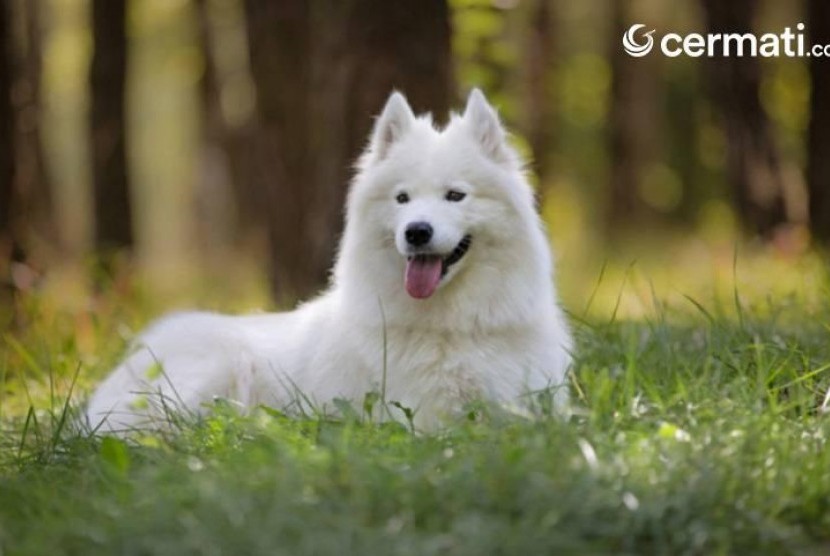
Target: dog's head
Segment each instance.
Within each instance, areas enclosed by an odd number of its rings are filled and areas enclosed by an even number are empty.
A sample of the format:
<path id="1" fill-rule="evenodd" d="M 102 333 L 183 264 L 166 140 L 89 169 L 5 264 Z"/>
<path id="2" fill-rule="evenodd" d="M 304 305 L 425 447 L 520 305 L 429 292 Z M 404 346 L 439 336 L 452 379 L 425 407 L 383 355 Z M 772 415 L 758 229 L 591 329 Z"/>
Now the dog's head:
<path id="1" fill-rule="evenodd" d="M 394 250 L 401 282 L 409 296 L 418 299 L 428 298 L 450 282 L 476 260 L 485 265 L 496 250 L 509 244 L 517 232 L 516 221 L 523 220 L 535 225 L 532 195 L 523 175 L 518 157 L 506 141 L 505 132 L 496 113 L 479 90 L 474 89 L 469 96 L 463 115 L 453 115 L 445 129 L 435 129 L 429 115 L 416 117 L 402 94 L 396 92 L 391 95 L 376 123 L 369 144 L 358 165 L 358 173 L 350 196 L 349 223 L 371 235 L 381 249 Z"/>

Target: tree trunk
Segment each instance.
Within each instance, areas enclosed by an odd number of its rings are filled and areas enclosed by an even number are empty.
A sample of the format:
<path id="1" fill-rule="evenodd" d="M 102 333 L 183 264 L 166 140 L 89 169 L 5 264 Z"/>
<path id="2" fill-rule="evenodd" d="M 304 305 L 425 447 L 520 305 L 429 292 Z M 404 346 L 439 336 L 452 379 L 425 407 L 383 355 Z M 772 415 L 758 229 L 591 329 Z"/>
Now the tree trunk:
<path id="1" fill-rule="evenodd" d="M 528 19 L 528 31 L 525 40 L 525 101 L 524 126 L 533 155 L 533 166 L 543 188 L 547 186 L 550 178 L 552 161 L 551 156 L 554 146 L 553 130 L 556 126 L 556 116 L 554 108 L 557 104 L 552 83 L 554 61 L 557 57 L 557 47 L 555 22 L 556 18 L 554 0 L 533 0 L 529 8 Z"/>
<path id="2" fill-rule="evenodd" d="M 10 264 L 15 240 L 12 219 L 13 186 L 15 175 L 15 154 L 12 97 L 12 50 L 9 2 L 1 2 L 0 7 L 0 299 L 5 307 L 10 283 Z"/>
<path id="3" fill-rule="evenodd" d="M 353 161 L 365 144 L 372 120 L 393 88 L 405 92 L 415 110 L 431 110 L 444 118 L 450 102 L 451 72 L 449 10 L 445 0 L 382 2 L 351 0 L 341 2 L 245 0 L 252 72 L 256 86 L 259 118 L 255 152 L 265 220 L 269 229 L 272 289 L 277 300 L 303 297 L 317 290 L 325 283 L 342 223 L 342 208 Z"/>
<path id="4" fill-rule="evenodd" d="M 648 167 L 656 158 L 659 111 L 659 98 L 656 77 L 658 73 L 656 54 L 636 59 L 625 53 L 620 44 L 621 38 L 633 19 L 632 14 L 632 2 L 628 0 L 613 0 L 613 13 L 612 38 L 610 42 L 611 71 L 612 75 L 609 124 L 610 180 L 610 200 L 607 223 L 611 230 L 618 230 L 621 225 L 633 223 L 652 212 L 640 196 L 640 187 Z"/>
<path id="5" fill-rule="evenodd" d="M 811 104 L 811 116 L 808 134 L 808 159 L 807 176 L 809 195 L 809 213 L 811 232 L 816 241 L 826 246 L 830 246 L 830 102 L 830 58 L 813 56 L 810 60 L 810 71 L 812 87 Z M 808 0 L 808 25 L 811 35 L 811 44 L 830 45 L 830 4 L 825 0 Z"/>
<path id="6" fill-rule="evenodd" d="M 14 90 L 13 101 L 16 125 L 16 167 L 15 190 L 17 198 L 16 211 L 25 215 L 25 224 L 21 222 L 20 231 L 26 244 L 27 254 L 32 244 L 33 237 L 53 246 L 57 240 L 53 213 L 51 189 L 42 142 L 41 131 L 42 112 L 41 95 L 42 56 L 41 41 L 41 2 L 37 0 L 18 0 L 12 3 L 17 8 L 19 36 L 14 76 Z"/>
<path id="7" fill-rule="evenodd" d="M 713 102 L 720 115 L 725 133 L 727 154 L 727 178 L 732 187 L 737 211 L 747 229 L 764 237 L 770 237 L 778 227 L 788 221 L 785 191 L 786 184 L 782 172 L 779 153 L 775 143 L 771 125 L 760 101 L 759 91 L 761 79 L 761 69 L 757 59 L 750 57 L 717 56 L 707 60 Z M 702 0 L 709 33 L 747 33 L 752 31 L 752 24 L 758 5 L 757 0 Z"/>
<path id="8" fill-rule="evenodd" d="M 133 247 L 134 241 L 127 158 L 126 97 L 127 56 L 126 17 L 127 0 L 92 0 L 92 34 L 94 45 L 90 74 L 91 105 L 90 119 L 95 226 L 95 244 L 98 252 L 106 258 L 115 251 Z"/>
<path id="9" fill-rule="evenodd" d="M 314 185 L 309 178 L 310 169 L 308 144 L 310 42 L 311 38 L 310 7 L 305 0 L 284 0 L 276 3 L 266 0 L 245 0 L 251 68 L 257 95 L 258 122 L 254 141 L 256 178 L 259 183 L 260 206 L 267 224 L 271 288 L 276 298 L 281 301 L 306 294 L 312 282 L 308 248 L 308 219 L 310 211 L 310 194 Z"/>

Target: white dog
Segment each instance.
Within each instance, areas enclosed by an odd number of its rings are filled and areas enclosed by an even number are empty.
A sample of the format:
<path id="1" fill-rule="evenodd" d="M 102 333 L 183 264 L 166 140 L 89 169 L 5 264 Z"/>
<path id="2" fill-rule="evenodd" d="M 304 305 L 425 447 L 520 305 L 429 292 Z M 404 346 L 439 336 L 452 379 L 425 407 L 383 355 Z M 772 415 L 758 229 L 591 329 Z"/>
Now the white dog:
<path id="1" fill-rule="evenodd" d="M 215 397 L 234 399 L 247 407 L 263 404 L 288 410 L 298 402 L 329 408 L 338 397 L 361 407 L 366 394 L 374 391 L 387 404 L 384 416 L 402 420 L 404 407 L 413 410 L 415 428 L 434 429 L 474 399 L 521 408 L 531 403 L 534 392 L 548 390 L 559 408 L 568 401 L 565 383 L 572 339 L 552 284 L 552 262 L 548 242 L 518 156 L 508 144 L 497 115 L 479 90 L 471 91 L 463 116 L 454 115 L 444 130 L 436 129 L 429 115 L 416 117 L 402 94 L 392 93 L 374 128 L 369 146 L 362 156 L 348 197 L 346 225 L 329 290 L 291 312 L 238 317 L 206 313 L 176 314 L 160 320 L 140 336 L 133 351 L 92 396 L 86 412 L 90 425 L 108 433 L 159 425 L 169 408 L 201 411 Z"/>

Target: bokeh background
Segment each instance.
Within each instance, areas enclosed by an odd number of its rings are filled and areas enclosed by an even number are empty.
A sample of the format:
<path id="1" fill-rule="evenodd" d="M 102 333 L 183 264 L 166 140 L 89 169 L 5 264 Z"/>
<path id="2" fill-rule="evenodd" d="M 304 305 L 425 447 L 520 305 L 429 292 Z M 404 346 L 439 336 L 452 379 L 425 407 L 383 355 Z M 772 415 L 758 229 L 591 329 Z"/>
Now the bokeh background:
<path id="1" fill-rule="evenodd" d="M 830 62 L 818 59 L 666 58 L 656 53 L 635 60 L 622 52 L 621 35 L 635 22 L 663 32 L 777 32 L 805 21 L 809 42 L 830 44 L 830 4 L 825 0 L 579 0 L 341 0 L 3 0 L 0 15 L 0 125 L 0 330 L 22 330 L 33 321 L 31 303 L 76 315 L 76 329 L 102 311 L 101 297 L 138 291 L 152 311 L 187 305 L 236 310 L 285 306 L 324 287 L 342 224 L 342 205 L 353 163 L 386 96 L 394 88 L 404 91 L 416 109 L 433 111 L 440 120 L 460 106 L 471 86 L 481 87 L 499 110 L 529 164 L 557 254 L 559 286 L 572 315 L 648 316 L 657 306 L 742 296 L 753 299 L 822 298 L 828 293 L 821 248 L 830 238 Z"/>

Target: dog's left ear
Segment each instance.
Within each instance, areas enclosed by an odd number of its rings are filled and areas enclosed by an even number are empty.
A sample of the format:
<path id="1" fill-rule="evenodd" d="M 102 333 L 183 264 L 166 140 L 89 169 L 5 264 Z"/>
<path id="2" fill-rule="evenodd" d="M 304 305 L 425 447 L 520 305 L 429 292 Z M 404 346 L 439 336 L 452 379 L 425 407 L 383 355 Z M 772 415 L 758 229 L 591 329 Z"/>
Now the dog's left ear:
<path id="1" fill-rule="evenodd" d="M 410 128 L 415 117 L 405 97 L 400 93 L 396 91 L 391 94 L 375 124 L 371 141 L 370 148 L 377 161 L 381 161 L 386 157 L 391 146 L 401 138 Z"/>
<path id="2" fill-rule="evenodd" d="M 478 88 L 474 88 L 469 95 L 463 117 L 470 131 L 488 157 L 497 162 L 504 162 L 509 158 L 506 151 L 506 139 L 505 132 L 499 120 L 497 113 L 488 102 L 483 94 Z"/>

